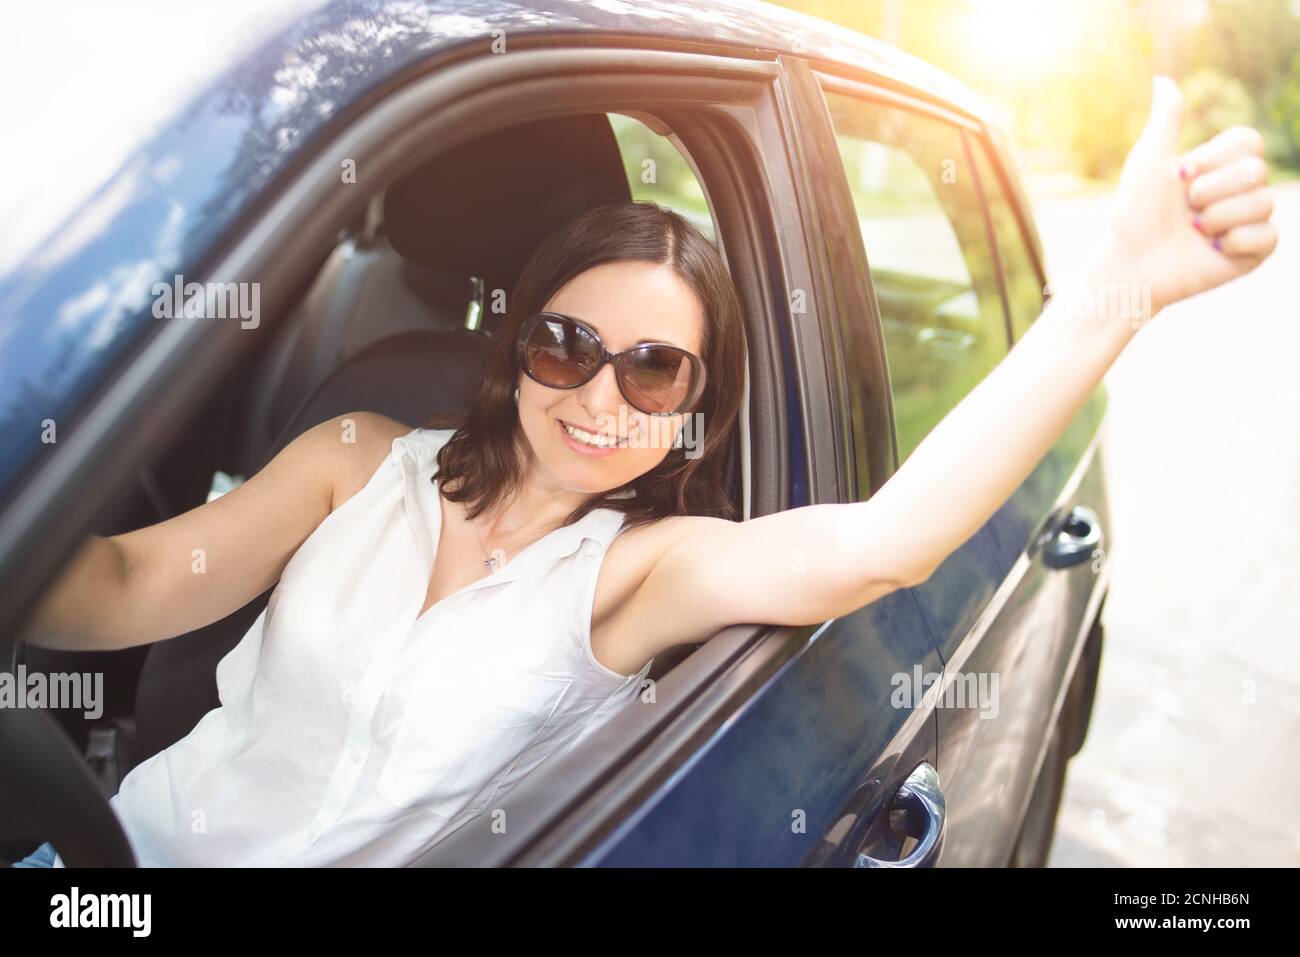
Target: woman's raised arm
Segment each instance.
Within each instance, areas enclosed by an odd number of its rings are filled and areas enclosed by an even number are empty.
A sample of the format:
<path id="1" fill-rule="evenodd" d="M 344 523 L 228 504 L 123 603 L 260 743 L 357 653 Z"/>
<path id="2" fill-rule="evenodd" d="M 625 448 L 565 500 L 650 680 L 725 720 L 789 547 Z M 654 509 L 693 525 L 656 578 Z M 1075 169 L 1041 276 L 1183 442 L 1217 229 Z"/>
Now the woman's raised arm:
<path id="1" fill-rule="evenodd" d="M 1057 295 L 996 368 L 928 434 L 893 476 L 867 502 L 808 506 L 739 523 L 692 517 L 676 523 L 674 533 L 619 618 L 637 637 L 628 639 L 647 657 L 670 645 L 703 640 L 732 623 L 812 624 L 849 613 L 895 589 L 920 582 L 979 529 L 1011 495 L 1053 445 L 1136 332 L 1165 306 L 1249 272 L 1273 251 L 1277 237 L 1257 131 L 1234 127 L 1181 157 L 1175 150 L 1182 122 L 1183 100 L 1172 80 L 1158 78 L 1148 125 L 1126 161 L 1117 192 L 1112 233 L 1099 238 L 1099 258 L 1077 283 Z M 1098 304 L 1143 303 L 1142 310 L 1107 311 Z"/>

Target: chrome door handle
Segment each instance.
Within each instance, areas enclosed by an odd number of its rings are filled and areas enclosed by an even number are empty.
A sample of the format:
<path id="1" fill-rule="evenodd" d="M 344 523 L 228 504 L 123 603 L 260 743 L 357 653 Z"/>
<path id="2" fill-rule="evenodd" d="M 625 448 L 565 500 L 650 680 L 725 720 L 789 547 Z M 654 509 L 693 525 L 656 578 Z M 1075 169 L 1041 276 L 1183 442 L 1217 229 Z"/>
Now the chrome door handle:
<path id="1" fill-rule="evenodd" d="M 1095 511 L 1083 505 L 1077 505 L 1070 510 L 1062 522 L 1049 530 L 1045 536 L 1042 551 L 1043 561 L 1049 568 L 1062 569 L 1082 564 L 1090 560 L 1094 552 L 1101 544 L 1103 535 L 1100 520 Z"/>
<path id="2" fill-rule="evenodd" d="M 898 789 L 886 809 L 891 829 L 919 840 L 916 847 L 902 859 L 895 861 L 880 860 L 859 851 L 853 866 L 857 868 L 913 868 L 930 867 L 935 864 L 941 851 L 946 825 L 946 803 L 939 785 L 938 771 L 927 762 L 922 762 Z"/>

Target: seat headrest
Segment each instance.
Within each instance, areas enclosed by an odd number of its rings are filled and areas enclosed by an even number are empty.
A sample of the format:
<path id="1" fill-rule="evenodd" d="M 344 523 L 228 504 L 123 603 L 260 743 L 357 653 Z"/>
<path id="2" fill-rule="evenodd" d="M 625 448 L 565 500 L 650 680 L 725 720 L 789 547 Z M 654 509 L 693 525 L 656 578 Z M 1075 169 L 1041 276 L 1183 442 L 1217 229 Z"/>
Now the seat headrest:
<path id="1" fill-rule="evenodd" d="M 533 121 L 481 136 L 434 158 L 392 185 L 384 195 L 385 231 L 392 245 L 404 257 L 421 265 L 483 278 L 489 291 L 498 288 L 510 291 L 526 262 L 543 239 L 592 207 L 632 199 L 618 144 L 606 114 L 596 113 Z"/>

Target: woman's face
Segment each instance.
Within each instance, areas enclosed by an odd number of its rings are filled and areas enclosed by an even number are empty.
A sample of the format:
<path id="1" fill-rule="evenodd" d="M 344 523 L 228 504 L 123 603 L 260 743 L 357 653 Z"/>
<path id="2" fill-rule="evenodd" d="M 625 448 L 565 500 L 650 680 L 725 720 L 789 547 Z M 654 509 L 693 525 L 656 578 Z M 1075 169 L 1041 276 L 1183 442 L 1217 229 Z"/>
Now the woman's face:
<path id="1" fill-rule="evenodd" d="M 519 383 L 519 412 L 522 428 L 539 468 L 562 488 L 593 495 L 617 488 L 654 468 L 667 456 L 689 413 L 667 416 L 648 416 L 629 404 L 618 387 L 613 364 L 606 363 L 590 381 L 573 389 L 553 389 L 540 384 L 521 372 Z M 694 291 L 668 265 L 621 261 L 596 266 L 572 278 L 542 308 L 583 320 L 596 330 L 611 354 L 631 347 L 643 339 L 675 345 L 701 357 L 704 308 Z M 571 436 L 565 425 L 627 441 L 618 448 L 598 449 Z M 689 433 L 695 442 L 702 441 L 698 433 Z"/>

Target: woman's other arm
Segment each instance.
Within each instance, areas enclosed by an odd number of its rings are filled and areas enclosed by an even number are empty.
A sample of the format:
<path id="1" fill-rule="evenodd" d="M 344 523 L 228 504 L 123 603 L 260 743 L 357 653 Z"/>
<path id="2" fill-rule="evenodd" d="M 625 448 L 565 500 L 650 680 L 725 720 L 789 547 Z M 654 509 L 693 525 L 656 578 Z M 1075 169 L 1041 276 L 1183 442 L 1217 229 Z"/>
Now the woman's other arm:
<path id="1" fill-rule="evenodd" d="M 297 437 L 251 478 L 226 494 L 161 523 L 112 537 L 91 536 L 38 603 L 22 639 L 34 645 L 70 650 L 111 650 L 154 642 L 198 629 L 235 611 L 276 583 L 292 554 L 331 511 L 364 482 L 391 447 L 392 438 L 409 430 L 387 418 L 367 413 L 352 413 L 324 422 Z"/>

